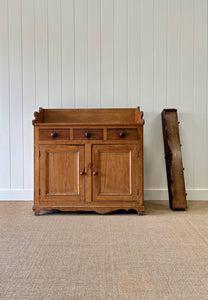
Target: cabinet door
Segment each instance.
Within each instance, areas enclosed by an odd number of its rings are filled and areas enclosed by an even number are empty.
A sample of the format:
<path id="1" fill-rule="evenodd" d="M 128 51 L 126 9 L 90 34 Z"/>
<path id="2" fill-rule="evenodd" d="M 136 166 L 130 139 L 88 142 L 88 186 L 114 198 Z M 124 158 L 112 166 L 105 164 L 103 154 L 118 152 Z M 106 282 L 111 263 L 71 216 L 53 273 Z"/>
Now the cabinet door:
<path id="1" fill-rule="evenodd" d="M 137 201 L 137 179 L 138 175 L 137 152 L 137 145 L 94 145 L 93 148 L 93 201 Z"/>
<path id="2" fill-rule="evenodd" d="M 40 148 L 40 201 L 62 201 L 60 200 L 69 201 L 84 201 L 84 184 L 85 180 L 83 175 L 79 174 L 84 170 L 84 146 L 58 145 L 41 145 Z"/>

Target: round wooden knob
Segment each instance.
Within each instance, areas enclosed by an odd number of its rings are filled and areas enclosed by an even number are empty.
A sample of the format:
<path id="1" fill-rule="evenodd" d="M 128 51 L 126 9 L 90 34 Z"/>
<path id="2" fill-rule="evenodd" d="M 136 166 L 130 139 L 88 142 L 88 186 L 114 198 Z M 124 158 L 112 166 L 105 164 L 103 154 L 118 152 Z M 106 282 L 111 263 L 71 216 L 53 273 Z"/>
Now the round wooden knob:
<path id="1" fill-rule="evenodd" d="M 125 132 L 120 132 L 120 137 L 122 137 L 122 138 L 126 136 Z"/>
<path id="2" fill-rule="evenodd" d="M 56 132 L 52 132 L 51 135 L 51 137 L 56 137 L 57 135 L 57 133 Z"/>
<path id="3" fill-rule="evenodd" d="M 93 175 L 97 175 L 99 173 L 95 171 L 94 170 Z"/>
<path id="4" fill-rule="evenodd" d="M 83 171 L 80 171 L 80 175 L 85 175 L 86 173 L 84 168 Z"/>
<path id="5" fill-rule="evenodd" d="M 90 132 L 86 132 L 85 135 L 87 138 L 91 137 L 91 133 Z"/>

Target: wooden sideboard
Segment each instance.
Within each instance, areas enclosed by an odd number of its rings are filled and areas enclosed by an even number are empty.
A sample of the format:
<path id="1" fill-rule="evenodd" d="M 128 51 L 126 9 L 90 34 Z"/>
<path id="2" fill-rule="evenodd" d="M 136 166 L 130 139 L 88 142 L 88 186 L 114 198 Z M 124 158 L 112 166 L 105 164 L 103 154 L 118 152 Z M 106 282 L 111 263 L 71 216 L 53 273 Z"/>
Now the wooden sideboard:
<path id="1" fill-rule="evenodd" d="M 35 120 L 33 120 L 34 130 L 34 203 L 33 210 L 37 216 L 42 209 L 50 210 L 55 209 L 65 211 L 95 211 L 99 213 L 105 213 L 120 209 L 128 210 L 133 209 L 139 213 L 144 211 L 143 188 L 143 114 L 138 107 L 135 109 L 130 108 L 126 109 L 46 109 L 40 108 L 38 112 L 34 112 Z"/>

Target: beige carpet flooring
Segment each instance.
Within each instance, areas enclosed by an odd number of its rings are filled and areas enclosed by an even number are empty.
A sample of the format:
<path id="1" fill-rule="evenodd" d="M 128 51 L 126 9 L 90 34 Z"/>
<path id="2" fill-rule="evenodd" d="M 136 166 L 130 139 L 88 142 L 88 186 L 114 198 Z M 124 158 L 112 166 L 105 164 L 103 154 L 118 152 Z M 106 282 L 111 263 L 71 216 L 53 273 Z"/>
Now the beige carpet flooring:
<path id="1" fill-rule="evenodd" d="M 122 212 L 100 215 L 93 213 L 51 213 L 41 216 L 34 216 L 31 210 L 32 202 L 0 202 L 0 299 L 31 299 L 107 300 L 131 300 L 154 299 L 158 300 L 169 299 L 203 300 L 208 298 L 208 202 L 189 202 L 189 208 L 187 212 L 182 211 L 174 212 L 169 210 L 167 201 L 146 201 L 146 215 L 140 216 L 133 212 L 128 213 Z"/>

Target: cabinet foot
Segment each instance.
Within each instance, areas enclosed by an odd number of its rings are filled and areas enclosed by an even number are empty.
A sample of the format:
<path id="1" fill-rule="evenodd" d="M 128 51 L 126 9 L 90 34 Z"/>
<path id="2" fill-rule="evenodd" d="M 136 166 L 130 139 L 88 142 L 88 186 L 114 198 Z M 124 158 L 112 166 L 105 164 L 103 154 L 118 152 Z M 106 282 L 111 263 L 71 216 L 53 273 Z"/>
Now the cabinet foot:
<path id="1" fill-rule="evenodd" d="M 141 216 L 145 215 L 144 214 L 144 212 L 142 211 L 138 211 L 138 215 Z"/>
<path id="2" fill-rule="evenodd" d="M 124 210 L 129 211 L 133 210 L 137 212 L 139 216 L 144 214 L 144 208 L 143 206 L 138 208 L 139 207 L 112 207 L 90 206 L 83 206 L 85 205 L 81 206 L 57 206 L 52 207 L 48 206 L 35 206 L 33 207 L 34 215 L 36 216 L 40 216 L 40 211 L 43 210 L 47 210 L 48 212 L 53 210 L 58 211 L 64 211 L 68 212 L 79 211 L 81 212 L 82 211 L 96 212 L 100 214 L 104 214 L 112 212 L 119 210 Z"/>
<path id="3" fill-rule="evenodd" d="M 36 216 L 40 216 L 40 211 L 42 210 L 36 207 L 33 207 L 32 209 L 34 212 L 35 217 Z"/>

